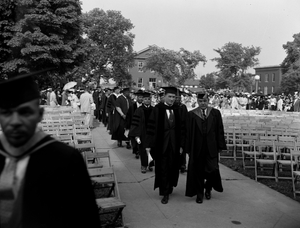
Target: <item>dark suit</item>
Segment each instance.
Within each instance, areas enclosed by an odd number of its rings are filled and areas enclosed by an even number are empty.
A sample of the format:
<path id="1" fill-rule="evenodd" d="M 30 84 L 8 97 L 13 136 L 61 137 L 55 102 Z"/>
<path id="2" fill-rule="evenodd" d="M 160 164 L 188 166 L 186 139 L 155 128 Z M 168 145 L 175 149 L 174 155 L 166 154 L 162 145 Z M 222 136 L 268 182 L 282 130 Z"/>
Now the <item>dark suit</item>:
<path id="1" fill-rule="evenodd" d="M 226 144 L 224 135 L 224 131 L 221 114 L 219 110 L 209 107 L 207 109 L 207 118 L 204 118 L 200 108 L 196 108 L 188 113 L 187 124 L 187 129 L 186 146 L 185 150 L 189 155 L 189 159 L 186 188 L 186 195 L 191 197 L 199 193 L 203 195 L 204 187 L 209 191 L 212 187 L 217 191 L 221 192 L 223 191 L 218 164 L 218 154 L 220 150 L 226 150 Z M 206 185 L 204 186 L 204 180 L 207 179 Z"/>
<path id="2" fill-rule="evenodd" d="M 38 150 L 31 155 L 28 163 L 22 189 L 23 194 L 19 194 L 22 200 L 19 201 L 19 209 L 22 214 L 21 219 L 22 228 L 34 228 L 49 227 L 63 228 L 86 227 L 100 227 L 98 211 L 95 201 L 95 197 L 86 166 L 80 153 L 75 149 L 57 141 L 56 141 Z M 0 173 L 4 169 L 5 157 L 0 154 Z M 52 138 L 48 136 L 35 145 L 37 146 Z M 4 150 L 1 144 L 0 149 Z"/>

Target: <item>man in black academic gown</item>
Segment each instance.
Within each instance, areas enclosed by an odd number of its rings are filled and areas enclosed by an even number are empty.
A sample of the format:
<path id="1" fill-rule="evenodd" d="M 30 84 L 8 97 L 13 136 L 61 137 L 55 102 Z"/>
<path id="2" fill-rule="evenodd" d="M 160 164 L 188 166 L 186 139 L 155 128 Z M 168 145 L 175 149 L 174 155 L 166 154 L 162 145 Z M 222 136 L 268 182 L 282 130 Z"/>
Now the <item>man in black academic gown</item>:
<path id="1" fill-rule="evenodd" d="M 124 88 L 121 93 L 118 97 L 116 101 L 115 108 L 116 110 L 114 114 L 114 120 L 112 130 L 113 128 L 112 135 L 112 140 L 117 140 L 118 142 L 118 146 L 122 148 L 122 141 L 125 141 L 127 145 L 127 149 L 131 149 L 129 140 L 128 135 L 125 135 L 125 131 L 128 130 L 129 132 L 128 116 L 128 112 L 130 105 L 129 96 L 130 92 L 129 88 Z"/>
<path id="2" fill-rule="evenodd" d="M 78 151 L 71 147 L 50 137 L 37 129 L 37 125 L 43 119 L 43 108 L 39 108 L 39 92 L 36 84 L 31 75 L 22 75 L 0 83 L 0 122 L 3 133 L 0 136 L 0 227 L 17 228 L 29 228 L 52 227 L 62 228 L 85 227 L 92 227 L 96 228 L 100 227 L 99 217 L 94 194 L 89 175 L 82 156 Z"/>
<path id="3" fill-rule="evenodd" d="M 113 129 L 114 117 L 114 115 L 116 111 L 115 109 L 116 105 L 116 100 L 119 95 L 120 91 L 120 88 L 118 87 L 114 87 L 113 89 L 113 93 L 110 94 L 107 101 L 107 105 L 106 108 L 108 116 L 108 121 L 107 130 L 111 131 L 110 132 L 111 135 L 112 133 L 115 129 Z"/>
<path id="4" fill-rule="evenodd" d="M 197 195 L 196 202 L 202 204 L 204 193 L 207 200 L 211 199 L 211 192 L 212 188 L 219 192 L 223 191 L 219 169 L 218 153 L 222 150 L 226 150 L 226 144 L 224 134 L 224 129 L 220 111 L 214 108 L 208 106 L 208 98 L 204 91 L 197 95 L 197 101 L 199 106 L 188 113 L 187 123 L 186 127 L 187 129 L 185 149 L 189 156 L 189 160 L 187 176 L 186 191 L 186 196 L 192 197 Z"/>
<path id="5" fill-rule="evenodd" d="M 95 91 L 94 90 L 92 97 L 93 95 L 93 100 L 95 104 L 96 108 L 94 111 L 95 118 L 100 121 L 101 121 L 102 116 L 100 112 L 101 99 L 102 95 L 102 90 L 100 86 L 99 85 Z"/>
<path id="6" fill-rule="evenodd" d="M 155 178 L 154 189 L 159 188 L 159 194 L 163 197 L 161 201 L 164 204 L 168 204 L 169 196 L 173 191 L 173 187 L 177 186 L 179 176 L 180 156 L 183 150 L 185 137 L 185 127 L 178 106 L 174 105 L 177 89 L 174 87 L 164 87 L 165 91 L 164 102 L 161 102 L 156 105 L 151 114 L 148 125 L 147 134 L 147 140 L 148 148 L 155 148 L 153 153 L 151 153 L 155 161 Z"/>
<path id="7" fill-rule="evenodd" d="M 154 107 L 151 106 L 151 93 L 147 92 L 143 92 L 139 95 L 143 96 L 143 105 L 136 109 L 136 110 L 133 116 L 133 118 L 129 134 L 136 142 L 140 156 L 141 166 L 141 172 L 143 173 L 147 173 L 147 167 L 149 171 L 152 171 L 152 168 L 148 161 L 149 161 L 148 155 L 146 149 L 146 144 L 147 146 L 146 139 L 147 127 L 149 120 L 149 118 L 151 114 Z"/>
<path id="8" fill-rule="evenodd" d="M 105 90 L 104 88 L 104 92 L 101 97 L 100 112 L 102 116 L 102 122 L 105 128 L 106 127 L 108 123 L 108 119 L 107 108 L 106 110 L 108 98 L 111 92 L 111 89 L 110 88 L 106 88 Z"/>
<path id="9" fill-rule="evenodd" d="M 134 114 L 137 109 L 137 108 L 141 107 L 143 103 L 143 99 L 144 91 L 142 90 L 139 90 L 133 94 L 136 96 L 136 101 L 131 103 L 128 113 L 129 114 L 128 119 L 130 126 L 132 125 L 132 121 L 133 117 Z M 136 159 L 139 159 L 139 152 L 138 145 L 134 137 L 130 137 L 132 148 L 132 152 L 135 156 Z"/>

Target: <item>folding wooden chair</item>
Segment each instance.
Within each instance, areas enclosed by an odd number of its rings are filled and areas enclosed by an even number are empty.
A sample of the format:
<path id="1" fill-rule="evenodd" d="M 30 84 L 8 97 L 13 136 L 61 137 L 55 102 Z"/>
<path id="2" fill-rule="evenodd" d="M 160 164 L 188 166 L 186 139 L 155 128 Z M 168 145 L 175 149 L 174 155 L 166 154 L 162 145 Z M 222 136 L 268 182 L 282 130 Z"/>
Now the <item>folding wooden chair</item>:
<path id="1" fill-rule="evenodd" d="M 100 151 L 96 149 L 96 152 L 84 152 L 84 156 L 87 166 L 89 169 L 94 168 L 100 168 L 104 166 L 99 163 L 104 159 L 107 159 L 107 162 L 108 166 L 111 166 L 111 162 L 109 150 L 104 151 L 100 152 Z M 93 161 L 92 165 L 91 163 L 90 165 L 90 161 Z"/>
<path id="2" fill-rule="evenodd" d="M 300 187 L 298 190 L 296 187 L 297 182 L 300 181 L 300 171 L 299 166 L 300 162 L 300 143 L 298 142 L 296 142 L 293 150 L 291 150 L 291 155 L 290 157 L 291 161 L 292 179 L 293 193 L 295 200 L 297 194 L 300 194 Z M 295 162 L 295 164 L 292 163 Z"/>
<path id="3" fill-rule="evenodd" d="M 278 152 L 277 154 L 276 149 L 274 141 L 263 141 L 255 140 L 254 143 L 254 149 L 256 153 L 254 153 L 255 163 L 255 180 L 257 181 L 258 178 L 268 178 L 275 179 L 276 182 L 278 182 L 278 177 L 277 160 Z M 272 175 L 267 175 L 266 166 L 271 166 L 272 171 L 273 169 Z M 261 175 L 258 171 L 258 167 L 260 168 L 261 172 L 263 172 Z"/>
<path id="4" fill-rule="evenodd" d="M 235 129 L 231 128 L 227 128 L 225 131 L 225 138 L 227 149 L 227 151 L 224 151 L 219 155 L 220 159 L 223 158 L 234 158 L 236 157 L 235 138 Z M 227 154 L 231 154 L 229 155 L 227 155 Z M 225 152 L 226 154 L 225 156 Z"/>
<path id="5" fill-rule="evenodd" d="M 85 143 L 81 144 L 75 144 L 75 148 L 79 150 L 79 151 L 83 153 L 84 152 L 93 152 L 94 154 L 95 150 L 95 144 L 93 143 Z M 84 154 L 83 155 L 84 157 Z"/>
<path id="6" fill-rule="evenodd" d="M 295 149 L 295 141 L 289 141 L 291 142 L 285 141 L 277 141 L 276 140 L 275 145 L 277 152 L 279 155 L 277 159 L 278 166 L 277 164 L 278 170 L 278 178 L 281 179 L 290 179 L 292 178 L 291 174 L 290 176 L 280 176 L 279 174 L 286 168 L 290 169 L 291 167 L 296 165 L 296 162 L 291 159 L 291 151 Z M 294 169 L 291 169 L 291 173 L 292 171 Z"/>
<path id="7" fill-rule="evenodd" d="M 113 170 L 114 184 L 114 188 L 115 194 L 114 192 L 115 197 L 110 197 L 100 198 L 96 199 L 97 207 L 98 205 L 100 217 L 102 217 L 101 215 L 105 214 L 109 214 L 113 215 L 112 219 L 104 221 L 101 220 L 101 225 L 104 227 L 115 227 L 115 224 L 118 219 L 122 216 L 122 212 L 126 205 L 125 203 L 121 201 L 118 186 L 117 178 L 114 171 Z"/>
<path id="8" fill-rule="evenodd" d="M 93 143 L 93 139 L 92 135 L 74 135 L 74 139 L 75 143 L 79 144 L 86 143 Z"/>
<path id="9" fill-rule="evenodd" d="M 242 155 L 243 167 L 244 169 L 249 168 L 253 168 L 255 167 L 254 162 L 254 153 L 258 153 L 256 152 L 258 151 L 254 150 L 254 141 L 259 139 L 257 135 L 245 135 L 242 137 L 243 143 L 240 145 L 242 150 Z M 253 165 L 246 164 L 246 160 L 247 158 L 250 162 L 251 160 L 253 161 Z"/>

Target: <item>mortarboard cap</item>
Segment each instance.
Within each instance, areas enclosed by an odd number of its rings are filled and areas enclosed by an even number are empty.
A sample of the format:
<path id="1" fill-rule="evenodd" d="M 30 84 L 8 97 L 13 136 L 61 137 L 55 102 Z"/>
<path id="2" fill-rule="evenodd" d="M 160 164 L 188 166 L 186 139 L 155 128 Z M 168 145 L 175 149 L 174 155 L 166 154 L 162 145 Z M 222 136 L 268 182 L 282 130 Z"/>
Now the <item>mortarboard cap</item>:
<path id="1" fill-rule="evenodd" d="M 169 93 L 177 95 L 178 91 L 179 90 L 175 87 L 161 87 L 163 88 L 165 92 L 163 93 L 168 94 Z"/>
<path id="2" fill-rule="evenodd" d="M 143 96 L 144 91 L 140 89 L 141 90 L 136 91 L 134 94 L 137 96 Z"/>
<path id="3" fill-rule="evenodd" d="M 142 96 L 145 97 L 150 97 L 152 94 L 149 92 L 145 92 L 147 91 L 143 92 Z"/>
<path id="4" fill-rule="evenodd" d="M 40 94 L 39 89 L 37 84 L 34 80 L 32 76 L 43 73 L 50 70 L 51 69 L 48 69 L 44 70 L 33 72 L 26 74 L 13 77 L 7 80 L 1 81 L 0 84 L 0 107 L 3 108 L 13 108 L 18 106 L 24 103 L 40 98 Z"/>
<path id="5" fill-rule="evenodd" d="M 201 91 L 197 93 L 197 99 L 203 99 L 207 98 L 207 93 L 205 91 Z"/>
<path id="6" fill-rule="evenodd" d="M 130 88 L 123 88 L 122 91 L 122 93 L 126 92 L 130 92 Z"/>

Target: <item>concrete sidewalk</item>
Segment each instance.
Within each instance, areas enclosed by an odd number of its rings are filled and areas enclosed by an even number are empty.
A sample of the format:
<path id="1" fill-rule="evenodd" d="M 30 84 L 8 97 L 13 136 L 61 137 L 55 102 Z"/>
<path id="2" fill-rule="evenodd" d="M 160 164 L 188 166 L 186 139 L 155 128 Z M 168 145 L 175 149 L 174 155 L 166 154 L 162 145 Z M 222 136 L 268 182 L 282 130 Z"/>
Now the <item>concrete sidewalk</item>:
<path id="1" fill-rule="evenodd" d="M 224 166 L 220 165 L 222 180 L 224 189 L 223 193 L 212 191 L 212 200 L 204 200 L 203 204 L 196 204 L 195 198 L 185 197 L 186 174 L 180 174 L 178 186 L 173 191 L 168 204 L 161 204 L 158 189 L 153 190 L 154 182 L 154 171 L 142 174 L 140 170 L 140 161 L 135 158 L 131 150 L 124 148 L 118 148 L 116 142 L 111 140 L 111 137 L 101 123 L 100 127 L 93 129 L 93 136 L 97 148 L 105 148 L 110 149 L 111 160 L 116 172 L 121 198 L 127 205 L 123 211 L 124 226 L 131 228 L 197 228 L 201 227 L 210 228 L 250 227 L 257 228 L 300 228 L 300 204 L 289 198 Z"/>

